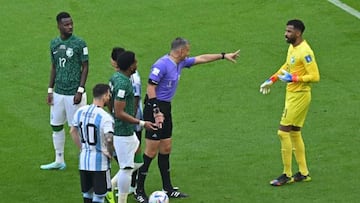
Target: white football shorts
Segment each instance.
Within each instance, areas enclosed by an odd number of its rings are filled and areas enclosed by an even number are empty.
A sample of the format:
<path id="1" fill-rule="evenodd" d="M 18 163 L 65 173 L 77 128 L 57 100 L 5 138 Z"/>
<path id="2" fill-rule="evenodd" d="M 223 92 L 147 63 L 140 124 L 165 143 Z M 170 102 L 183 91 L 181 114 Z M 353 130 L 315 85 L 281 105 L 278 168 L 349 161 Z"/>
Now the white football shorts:
<path id="1" fill-rule="evenodd" d="M 113 136 L 114 144 L 115 149 L 119 164 L 120 168 L 124 168 L 129 167 L 134 168 L 134 157 L 140 142 L 139 141 L 135 133 L 132 134 L 134 135 L 128 136 L 117 136 L 115 135 Z"/>
<path id="2" fill-rule="evenodd" d="M 77 109 L 87 104 L 87 97 L 85 91 L 82 95 L 82 99 L 80 103 L 76 105 L 74 105 L 74 101 L 73 100 L 74 96 L 72 95 L 64 95 L 58 94 L 54 92 L 53 95 L 53 105 L 51 105 L 50 110 L 50 124 L 54 126 L 64 125 L 66 121 L 70 127 L 71 125 L 72 127 L 74 113 L 75 113 Z"/>

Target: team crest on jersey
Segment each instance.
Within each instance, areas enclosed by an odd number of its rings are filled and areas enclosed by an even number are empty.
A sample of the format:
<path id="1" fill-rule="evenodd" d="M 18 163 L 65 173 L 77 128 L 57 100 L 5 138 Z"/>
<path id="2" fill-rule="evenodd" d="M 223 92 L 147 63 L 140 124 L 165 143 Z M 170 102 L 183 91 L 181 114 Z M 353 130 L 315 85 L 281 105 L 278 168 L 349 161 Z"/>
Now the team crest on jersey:
<path id="1" fill-rule="evenodd" d="M 290 63 L 293 64 L 295 63 L 295 57 L 293 55 L 290 59 Z"/>
<path id="2" fill-rule="evenodd" d="M 310 55 L 306 55 L 308 56 L 305 56 L 305 59 L 307 63 L 309 63 L 313 60 L 312 59 Z"/>
<path id="3" fill-rule="evenodd" d="M 67 48 L 66 53 L 66 54 L 69 58 L 73 56 L 74 52 L 72 48 Z"/>

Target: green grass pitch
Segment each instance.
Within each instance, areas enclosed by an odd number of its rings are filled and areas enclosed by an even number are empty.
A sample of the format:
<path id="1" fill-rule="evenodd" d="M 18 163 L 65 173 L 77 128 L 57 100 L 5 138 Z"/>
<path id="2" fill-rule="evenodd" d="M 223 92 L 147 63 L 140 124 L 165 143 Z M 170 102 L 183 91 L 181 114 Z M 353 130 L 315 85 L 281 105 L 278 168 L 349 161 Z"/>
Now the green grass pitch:
<path id="1" fill-rule="evenodd" d="M 40 171 L 39 165 L 52 161 L 54 157 L 46 96 L 50 70 L 49 41 L 58 35 L 55 18 L 57 13 L 64 10 L 70 12 L 74 21 L 74 33 L 85 39 L 89 47 L 90 69 L 87 85 L 88 91 L 98 82 L 107 82 L 113 71 L 110 65 L 110 52 L 113 46 L 122 46 L 137 53 L 139 70 L 143 80 L 143 92 L 150 66 L 159 57 L 168 52 L 171 40 L 180 35 L 191 41 L 191 55 L 227 52 L 241 49 L 241 56 L 236 64 L 220 61 L 195 67 L 191 70 L 183 71 L 179 88 L 173 102 L 174 130 L 171 162 L 173 183 L 192 196 L 188 199 L 171 200 L 172 203 L 265 202 L 356 202 L 360 197 L 359 190 L 360 186 L 359 173 L 360 114 L 359 77 L 360 20 L 352 16 L 325 0 L 318 1 L 310 0 L 268 0 L 194 0 L 172 1 L 158 0 L 150 1 L 136 0 L 130 1 L 118 0 L 96 1 L 40 1 L 0 0 L 1 31 L 0 36 L 0 126 L 0 202 L 7 203 L 67 202 L 72 203 L 82 202 L 77 165 L 77 150 L 71 138 L 67 136 L 65 158 L 68 166 L 65 171 Z M 303 135 L 307 150 L 308 165 L 313 179 L 311 183 L 299 183 L 276 188 L 269 185 L 269 181 L 280 174 L 282 170 L 279 141 L 276 133 L 283 105 L 285 84 L 278 83 L 273 87 L 270 95 L 265 96 L 259 93 L 259 85 L 284 62 L 288 46 L 284 39 L 285 22 L 293 18 L 301 18 L 307 27 L 304 36 L 314 50 L 321 74 L 321 81 L 313 86 L 313 99 L 303 131 Z M 146 184 L 147 193 L 162 188 L 156 161 L 152 165 Z M 357 0 L 344 1 L 359 11 L 360 5 Z M 130 196 L 129 203 L 136 203 Z"/>

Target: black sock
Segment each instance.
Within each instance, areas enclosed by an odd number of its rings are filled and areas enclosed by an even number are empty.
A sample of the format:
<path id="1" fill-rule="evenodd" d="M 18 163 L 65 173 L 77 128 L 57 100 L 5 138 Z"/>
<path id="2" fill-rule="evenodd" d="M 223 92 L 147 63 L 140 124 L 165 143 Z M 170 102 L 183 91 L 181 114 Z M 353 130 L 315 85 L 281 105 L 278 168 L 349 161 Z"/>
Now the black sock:
<path id="1" fill-rule="evenodd" d="M 144 163 L 138 170 L 137 188 L 136 190 L 138 194 L 139 193 L 146 191 L 144 189 L 144 184 L 146 176 L 148 172 L 149 167 L 153 159 L 154 158 L 151 158 L 144 153 L 143 155 Z"/>
<path id="2" fill-rule="evenodd" d="M 85 203 L 92 203 L 92 199 L 87 198 L 83 198 L 84 202 Z"/>
<path id="3" fill-rule="evenodd" d="M 137 178 L 138 170 L 134 171 L 132 174 L 131 183 L 131 187 L 135 187 L 136 185 Z"/>
<path id="4" fill-rule="evenodd" d="M 170 171 L 169 154 L 160 154 L 159 152 L 158 157 L 158 166 L 161 174 L 163 187 L 164 190 L 169 191 L 173 190 L 173 189 L 170 178 Z"/>

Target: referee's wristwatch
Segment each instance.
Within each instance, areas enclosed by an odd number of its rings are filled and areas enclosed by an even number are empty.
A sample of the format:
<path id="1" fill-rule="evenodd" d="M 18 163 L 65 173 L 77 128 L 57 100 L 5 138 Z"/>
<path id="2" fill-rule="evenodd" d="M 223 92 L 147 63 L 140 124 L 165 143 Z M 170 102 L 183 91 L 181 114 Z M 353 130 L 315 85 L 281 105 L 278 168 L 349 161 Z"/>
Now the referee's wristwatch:
<path id="1" fill-rule="evenodd" d="M 225 57 L 226 53 L 224 52 L 221 53 L 222 57 L 221 59 L 225 59 Z"/>

